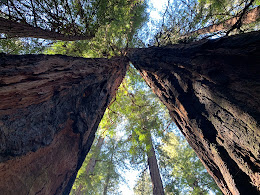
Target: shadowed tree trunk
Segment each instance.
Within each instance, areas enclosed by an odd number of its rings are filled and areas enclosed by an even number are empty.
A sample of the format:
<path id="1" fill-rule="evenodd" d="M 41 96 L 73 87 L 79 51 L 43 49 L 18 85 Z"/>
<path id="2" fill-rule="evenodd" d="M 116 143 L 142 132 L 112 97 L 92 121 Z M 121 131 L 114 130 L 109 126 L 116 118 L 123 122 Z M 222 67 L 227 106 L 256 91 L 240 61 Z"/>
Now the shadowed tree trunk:
<path id="1" fill-rule="evenodd" d="M 105 183 L 104 184 L 103 195 L 107 195 L 109 185 L 111 174 L 108 169 L 108 172 L 106 176 Z M 109 163 L 111 163 L 110 161 Z"/>
<path id="2" fill-rule="evenodd" d="M 153 188 L 153 194 L 156 195 L 164 195 L 164 190 L 160 174 L 154 149 L 152 140 L 150 131 L 146 131 L 148 132 L 149 140 L 149 146 L 151 147 L 149 152 L 147 153 L 148 163 L 150 174 L 151 179 Z"/>
<path id="3" fill-rule="evenodd" d="M 98 139 L 97 143 L 95 147 L 95 149 L 86 167 L 86 177 L 90 177 L 89 176 L 93 175 L 94 169 L 95 169 L 96 163 L 98 159 L 97 159 L 100 153 L 102 146 L 104 142 L 104 138 L 101 134 Z M 74 194 L 79 195 L 84 193 L 82 192 L 81 191 L 83 187 L 83 186 L 81 183 L 77 189 L 76 188 L 76 193 Z"/>
<path id="4" fill-rule="evenodd" d="M 0 159 L 0 194 L 68 194 L 75 179 L 78 170 L 81 166 L 88 152 L 93 141 L 96 130 L 106 108 L 115 93 L 125 74 L 127 62 L 125 58 L 99 59 L 88 59 L 68 57 L 59 55 L 54 56 L 36 55 L 32 55 L 18 56 L 1 54 L 0 59 Z"/>
<path id="5" fill-rule="evenodd" d="M 167 107 L 171 116 L 201 160 L 208 171 L 212 176 L 224 194 L 258 194 L 260 186 L 260 129 L 259 125 L 260 95 L 260 32 L 253 32 L 245 34 L 213 40 L 206 40 L 195 43 L 178 45 L 161 48 L 153 47 L 129 51 L 128 56 L 136 68 L 139 69 L 143 77 L 160 99 Z"/>
<path id="6" fill-rule="evenodd" d="M 103 194 L 103 195 L 107 195 L 108 191 L 108 189 L 110 181 L 112 175 L 111 174 L 111 170 L 113 163 L 114 158 L 115 150 L 117 146 L 114 145 L 112 151 L 110 158 L 111 159 L 107 162 L 108 164 L 108 170 L 105 181 L 104 185 Z"/>
<path id="7" fill-rule="evenodd" d="M 101 148 L 103 144 L 104 140 L 104 137 L 102 136 L 100 136 L 97 143 L 95 147 L 95 150 L 93 154 L 90 159 L 86 168 L 86 174 L 89 175 L 93 174 L 97 160 L 98 155 L 100 154 Z"/>

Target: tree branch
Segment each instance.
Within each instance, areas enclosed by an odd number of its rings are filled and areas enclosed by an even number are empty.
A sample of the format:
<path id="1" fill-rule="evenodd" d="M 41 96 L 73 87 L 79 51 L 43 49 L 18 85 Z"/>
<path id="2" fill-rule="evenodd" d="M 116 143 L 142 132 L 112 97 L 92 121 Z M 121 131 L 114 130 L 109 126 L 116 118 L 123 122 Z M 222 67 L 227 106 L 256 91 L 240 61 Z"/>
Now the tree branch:
<path id="1" fill-rule="evenodd" d="M 240 29 L 240 28 L 242 25 L 242 19 L 246 13 L 248 9 L 253 3 L 255 0 L 251 0 L 245 7 L 239 17 L 235 24 L 227 31 L 226 35 L 228 36 L 230 33 L 231 32 L 235 29 Z"/>
<path id="2" fill-rule="evenodd" d="M 213 33 L 219 31 L 227 30 L 231 28 L 232 28 L 232 26 L 236 24 L 240 17 L 236 16 L 237 17 L 232 17 L 232 18 L 218 24 L 214 24 L 207 27 L 196 30 L 186 34 L 186 35 L 180 37 L 179 39 L 183 39 L 189 37 L 193 35 L 202 35 L 208 33 Z M 245 17 L 241 17 L 241 24 L 249 24 L 256 21 L 260 16 L 260 6 L 257 7 L 248 11 L 245 11 L 244 16 Z"/>
<path id="3" fill-rule="evenodd" d="M 32 26 L 32 25 L 26 23 L 24 24 L 17 22 L 13 21 L 0 17 L 0 33 L 4 33 L 8 35 L 9 38 L 18 37 L 29 37 L 46 39 L 53 40 L 71 41 L 80 40 L 84 40 L 93 38 L 94 36 L 93 34 L 87 35 L 75 35 L 77 36 L 70 35 L 66 35 L 59 33 L 47 30 L 45 30 L 41 28 Z"/>

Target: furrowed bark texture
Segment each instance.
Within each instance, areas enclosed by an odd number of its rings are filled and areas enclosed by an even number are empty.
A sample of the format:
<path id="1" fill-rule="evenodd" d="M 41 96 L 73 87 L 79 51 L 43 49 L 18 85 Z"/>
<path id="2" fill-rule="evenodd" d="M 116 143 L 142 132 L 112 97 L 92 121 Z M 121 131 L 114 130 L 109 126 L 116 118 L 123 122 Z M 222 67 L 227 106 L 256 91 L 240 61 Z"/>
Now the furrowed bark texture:
<path id="1" fill-rule="evenodd" d="M 260 117 L 259 113 L 260 107 L 260 32 L 253 32 L 251 33 L 224 38 L 162 48 L 155 47 L 138 50 L 129 51 L 128 56 L 137 69 L 139 69 L 143 77 L 160 99 L 167 107 L 171 116 L 218 185 L 224 194 L 258 194 L 260 185 L 260 130 L 259 123 Z"/>
<path id="2" fill-rule="evenodd" d="M 35 55 L 16 56 L 1 54 L 0 61 L 0 168 L 0 194 L 68 194 L 75 179 L 78 170 L 81 166 L 89 150 L 94 138 L 96 130 L 105 110 L 116 91 L 125 74 L 127 62 L 124 58 L 100 59 L 88 59 L 68 57 L 59 55 L 55 56 Z"/>

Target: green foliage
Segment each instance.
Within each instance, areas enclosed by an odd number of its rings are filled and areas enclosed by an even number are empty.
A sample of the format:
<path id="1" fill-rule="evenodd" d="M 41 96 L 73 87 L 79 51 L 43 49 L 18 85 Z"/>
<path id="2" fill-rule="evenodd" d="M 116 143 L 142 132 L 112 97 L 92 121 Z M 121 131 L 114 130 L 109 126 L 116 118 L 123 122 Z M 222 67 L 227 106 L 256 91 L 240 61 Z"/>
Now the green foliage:
<path id="1" fill-rule="evenodd" d="M 214 181 L 206 171 L 204 167 L 195 153 L 184 138 L 176 135 L 171 132 L 163 139 L 163 143 L 160 148 L 160 154 L 161 160 L 160 164 L 163 169 L 168 170 L 163 173 L 164 178 L 168 178 L 165 181 L 165 190 L 167 194 L 191 194 L 195 195 L 204 194 L 209 194 L 209 191 L 212 191 L 216 194 L 221 194 L 221 193 Z"/>
<path id="2" fill-rule="evenodd" d="M 213 23 L 219 23 L 225 20 L 238 15 L 245 7 L 250 1 L 248 0 L 200 0 L 198 5 L 200 9 L 199 10 L 198 15 L 199 17 L 203 16 L 201 21 L 203 26 L 210 22 Z M 255 5 L 255 3 L 252 4 Z"/>
<path id="3" fill-rule="evenodd" d="M 147 169 L 145 169 L 140 175 L 137 181 L 136 182 L 136 186 L 135 184 L 133 191 L 134 189 L 134 194 L 137 195 L 149 195 L 153 194 L 152 187 L 151 179 L 149 173 L 148 174 Z"/>
<path id="4" fill-rule="evenodd" d="M 164 118 L 159 116 L 165 112 L 160 102 L 155 96 L 147 87 L 141 77 L 136 71 L 136 70 L 130 67 L 130 68 L 125 79 L 119 88 L 118 93 L 117 91 L 116 101 L 111 107 L 112 110 L 115 110 L 121 114 L 127 121 L 125 127 L 126 133 L 130 139 L 129 148 L 129 152 L 132 156 L 131 162 L 137 164 L 146 162 L 146 156 L 151 147 L 150 138 L 150 132 L 152 132 L 154 136 L 160 136 L 165 126 L 163 122 Z"/>
<path id="5" fill-rule="evenodd" d="M 46 45 L 47 43 L 38 39 L 24 38 L 14 38 L 10 39 L 0 39 L 0 52 L 2 52 L 8 54 L 15 54 L 19 55 L 28 54 L 37 54 L 42 52 L 44 48 L 44 44 Z"/>
<path id="6" fill-rule="evenodd" d="M 117 112 L 126 121 L 124 126 L 126 137 L 124 144 L 125 151 L 132 155 L 128 156 L 128 158 L 131 162 L 132 165 L 137 165 L 136 168 L 146 167 L 147 159 L 147 155 L 151 148 L 151 144 L 149 140 L 152 132 L 155 143 L 162 146 L 159 150 L 160 168 L 163 174 L 162 178 L 165 185 L 166 194 L 207 194 L 210 190 L 218 194 L 219 190 L 214 182 L 207 172 L 195 153 L 180 135 L 165 132 L 170 121 L 168 113 L 164 110 L 164 106 L 160 104 L 158 99 L 146 85 L 140 75 L 130 66 L 125 79 L 118 90 L 115 101 L 110 107 L 110 109 Z M 140 176 L 134 189 L 135 194 L 151 194 L 152 188 L 147 187 L 152 184 L 147 173 L 143 172 Z M 160 141 L 163 136 L 164 140 Z M 158 149 L 156 146 L 157 153 L 158 155 Z"/>
<path id="7" fill-rule="evenodd" d="M 134 6 L 138 6 L 141 1 L 139 0 L 93 0 L 89 1 L 83 0 L 78 0 L 74 1 L 70 0 L 33 0 L 29 1 L 23 0 L 18 1 L 12 0 L 7 1 L 2 1 L 0 5 L 1 9 L 0 17 L 8 18 L 14 21 L 18 21 L 21 23 L 25 23 L 51 31 L 60 33 L 65 35 L 76 36 L 83 36 L 90 37 L 95 35 L 95 34 L 101 26 L 106 26 L 117 20 L 124 19 L 124 14 L 128 14 Z"/>
<path id="8" fill-rule="evenodd" d="M 53 43 L 50 48 L 48 43 L 40 44 L 45 40 L 35 39 L 28 39 L 9 38 L 0 40 L 0 51 L 7 53 L 19 54 L 32 53 L 42 53 L 46 45 L 45 54 L 60 54 L 73 56 L 90 58 L 99 57 L 109 57 L 123 54 L 123 49 L 127 47 L 134 47 L 136 44 L 136 40 L 134 37 L 137 31 L 147 19 L 147 15 L 145 11 L 147 4 L 142 0 L 100 0 L 86 1 L 82 0 L 72 1 L 63 0 L 53 1 L 45 1 L 32 0 L 31 3 L 23 1 L 7 1 L 0 5 L 3 11 L 0 13 L 0 17 L 6 17 L 24 23 L 28 23 L 46 29 L 61 33 L 65 35 L 77 36 L 95 34 L 91 40 L 75 41 L 58 41 Z"/>
<path id="9" fill-rule="evenodd" d="M 164 46 L 170 44 L 175 44 L 181 41 L 182 43 L 188 41 L 183 39 L 188 39 L 189 41 L 193 41 L 202 38 L 206 36 L 212 36 L 216 33 L 208 33 L 202 36 L 198 34 L 191 34 L 195 31 L 214 24 L 218 24 L 226 20 L 239 15 L 250 1 L 248 0 L 184 0 L 170 0 L 165 13 L 161 29 L 157 34 L 153 41 L 155 45 Z M 259 4 L 259 0 L 252 3 L 254 4 L 248 8 L 250 9 L 254 7 Z M 243 27 L 239 29 L 243 31 L 253 30 L 253 28 L 248 29 Z M 220 35 L 226 32 L 225 30 L 218 32 Z M 184 38 L 188 33 L 192 33 Z"/>
<path id="10" fill-rule="evenodd" d="M 122 157 L 118 151 L 122 149 L 121 146 L 122 146 L 121 142 L 116 139 L 117 138 L 113 138 L 106 136 L 105 140 L 105 144 L 102 149 L 97 151 L 95 146 L 97 145 L 97 139 L 96 139 L 81 168 L 78 172 L 77 177 L 75 181 L 71 191 L 71 195 L 76 194 L 80 190 L 81 194 L 92 195 L 99 195 L 104 193 L 105 187 L 107 187 L 107 193 L 112 192 L 114 194 L 119 193 L 118 184 L 122 179 L 118 171 L 119 166 L 122 167 Z M 94 172 L 90 174 L 86 171 L 89 163 L 91 159 L 95 154 L 95 158 L 96 164 L 94 168 Z"/>
<path id="11" fill-rule="evenodd" d="M 110 15 L 114 14 L 109 23 L 100 26 L 95 34 L 95 37 L 90 40 L 66 42 L 59 41 L 45 51 L 48 54 L 59 54 L 76 56 L 81 57 L 110 57 L 116 55 L 122 55 L 123 49 L 127 47 L 134 47 L 136 43 L 134 36 L 138 30 L 146 20 L 147 16 L 145 12 L 146 6 L 145 2 L 137 1 L 132 1 L 120 0 L 113 3 L 111 1 L 110 10 L 111 14 Z"/>

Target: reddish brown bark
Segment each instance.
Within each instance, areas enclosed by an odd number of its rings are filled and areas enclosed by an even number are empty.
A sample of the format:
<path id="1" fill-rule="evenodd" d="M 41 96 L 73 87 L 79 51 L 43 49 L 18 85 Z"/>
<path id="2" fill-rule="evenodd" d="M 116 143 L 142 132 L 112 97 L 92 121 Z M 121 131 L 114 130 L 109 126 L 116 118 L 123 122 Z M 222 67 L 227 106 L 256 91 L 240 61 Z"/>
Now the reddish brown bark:
<path id="1" fill-rule="evenodd" d="M 94 35 L 76 35 L 74 36 L 70 35 L 66 35 L 56 32 L 43 29 L 39 27 L 35 27 L 26 23 L 20 23 L 13 21 L 0 17 L 0 33 L 4 33 L 8 35 L 8 38 L 19 37 L 26 37 L 39 38 L 51 40 L 73 41 L 78 40 L 85 40 L 90 39 L 94 37 Z"/>
<path id="2" fill-rule="evenodd" d="M 171 116 L 197 154 L 224 194 L 258 194 L 260 186 L 260 129 L 259 125 L 260 117 L 259 113 L 260 109 L 260 69 L 259 65 L 260 59 L 260 32 L 254 32 L 245 34 L 213 40 L 205 40 L 197 43 L 177 45 L 169 47 L 160 48 L 154 47 L 129 51 L 128 56 L 137 69 L 139 69 L 143 77 L 149 85 L 167 107 Z"/>
<path id="3" fill-rule="evenodd" d="M 236 16 L 218 24 L 211 25 L 207 27 L 199 29 L 195 31 L 189 33 L 184 36 L 183 35 L 180 39 L 194 35 L 202 35 L 208 33 L 212 33 L 231 29 L 233 25 L 235 25 L 238 20 L 239 20 L 240 16 Z M 260 15 L 260 6 L 250 10 L 242 17 L 241 22 L 243 25 L 248 24 L 255 22 L 259 19 Z"/>
<path id="4" fill-rule="evenodd" d="M 0 194 L 68 194 L 75 179 L 78 170 L 81 166 L 85 157 L 89 150 L 94 138 L 95 132 L 106 108 L 122 80 L 126 70 L 127 61 L 123 58 L 101 59 L 88 59 L 68 57 L 59 55 L 55 56 L 35 55 L 16 56 L 1 54 L 0 63 L 0 170 Z"/>

